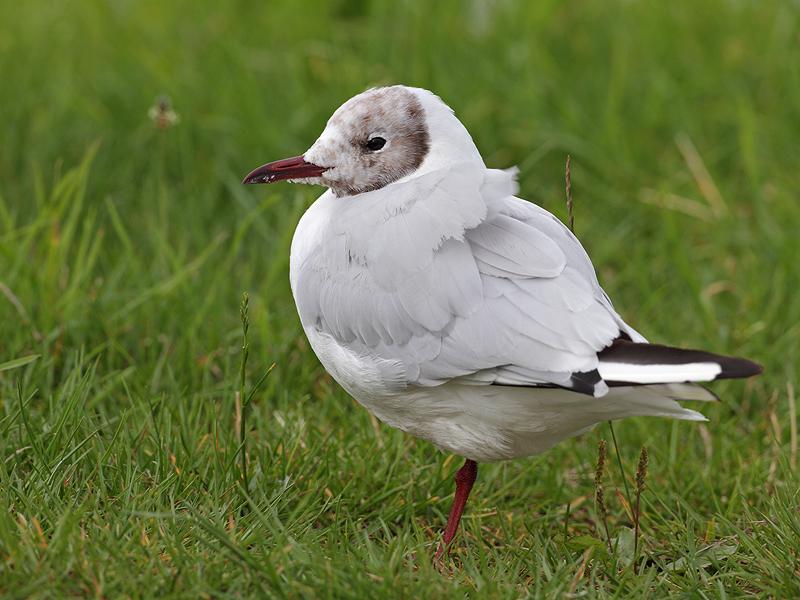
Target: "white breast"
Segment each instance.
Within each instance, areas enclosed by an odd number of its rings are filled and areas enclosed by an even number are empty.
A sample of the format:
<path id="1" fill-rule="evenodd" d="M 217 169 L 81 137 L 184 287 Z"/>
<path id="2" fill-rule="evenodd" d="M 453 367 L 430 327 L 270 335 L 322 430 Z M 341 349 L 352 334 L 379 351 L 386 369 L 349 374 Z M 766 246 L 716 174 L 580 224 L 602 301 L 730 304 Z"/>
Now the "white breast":
<path id="1" fill-rule="evenodd" d="M 397 361 L 357 354 L 340 344 L 331 336 L 317 329 L 312 316 L 305 314 L 303 310 L 304 303 L 297 298 L 297 282 L 301 268 L 315 272 L 315 264 L 324 265 L 327 259 L 323 254 L 327 246 L 323 243 L 331 234 L 330 223 L 335 219 L 336 199 L 331 192 L 326 192 L 305 213 L 298 224 L 292 242 L 290 260 L 290 281 L 301 321 L 312 348 L 326 369 L 342 387 L 362 403 L 370 399 L 395 394 L 405 389 L 407 380 L 404 366 Z"/>

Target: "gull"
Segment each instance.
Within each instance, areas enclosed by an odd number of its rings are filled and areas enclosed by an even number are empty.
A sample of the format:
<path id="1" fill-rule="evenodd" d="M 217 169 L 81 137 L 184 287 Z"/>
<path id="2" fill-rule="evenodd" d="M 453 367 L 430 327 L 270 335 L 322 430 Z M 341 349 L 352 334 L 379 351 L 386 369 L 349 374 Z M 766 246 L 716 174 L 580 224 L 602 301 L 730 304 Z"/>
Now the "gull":
<path id="1" fill-rule="evenodd" d="M 578 240 L 560 220 L 539 206 L 517 197 L 516 170 L 488 169 L 467 130 L 441 98 L 424 89 L 396 85 L 370 89 L 348 100 L 332 114 L 320 136 L 303 155 L 265 164 L 245 176 L 245 185 L 285 180 L 328 187 L 299 220 L 291 245 L 290 284 L 302 326 L 322 366 L 353 398 L 383 422 L 466 459 L 456 474 L 454 502 L 434 559 L 438 560 L 453 540 L 477 474 L 477 464 L 535 455 L 604 421 L 636 416 L 656 416 L 703 422 L 705 416 L 678 403 L 683 400 L 712 401 L 717 397 L 698 383 L 760 374 L 761 367 L 750 360 L 650 343 L 622 319 L 599 284 L 591 260 Z"/>

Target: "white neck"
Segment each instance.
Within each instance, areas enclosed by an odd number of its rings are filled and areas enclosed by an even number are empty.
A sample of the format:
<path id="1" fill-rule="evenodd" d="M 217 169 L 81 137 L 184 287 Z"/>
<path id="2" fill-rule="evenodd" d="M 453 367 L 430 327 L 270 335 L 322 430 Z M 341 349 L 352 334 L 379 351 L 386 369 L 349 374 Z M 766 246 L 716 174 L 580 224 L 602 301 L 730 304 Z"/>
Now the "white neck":
<path id="1" fill-rule="evenodd" d="M 427 124 L 429 131 L 430 147 L 426 157 L 420 166 L 411 176 L 417 176 L 433 171 L 448 167 L 455 164 L 468 162 L 477 164 L 485 169 L 485 164 L 468 131 L 446 104 L 431 92 L 420 88 L 412 88 L 425 111 Z"/>

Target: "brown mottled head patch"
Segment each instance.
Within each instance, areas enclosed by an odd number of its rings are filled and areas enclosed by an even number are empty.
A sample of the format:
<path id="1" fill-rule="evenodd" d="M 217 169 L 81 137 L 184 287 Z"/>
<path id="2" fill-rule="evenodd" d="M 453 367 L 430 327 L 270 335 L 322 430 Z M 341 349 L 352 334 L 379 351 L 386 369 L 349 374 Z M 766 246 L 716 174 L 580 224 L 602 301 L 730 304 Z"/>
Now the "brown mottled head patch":
<path id="1" fill-rule="evenodd" d="M 422 164 L 430 148 L 430 137 L 425 118 L 425 110 L 412 91 L 401 86 L 394 86 L 369 90 L 344 103 L 331 117 L 324 132 L 305 155 L 307 161 L 329 168 L 320 178 L 320 182 L 329 187 L 339 196 L 353 195 L 378 189 L 412 173 Z M 380 137 L 386 140 L 385 146 L 377 150 L 371 150 L 367 144 L 373 137 Z"/>

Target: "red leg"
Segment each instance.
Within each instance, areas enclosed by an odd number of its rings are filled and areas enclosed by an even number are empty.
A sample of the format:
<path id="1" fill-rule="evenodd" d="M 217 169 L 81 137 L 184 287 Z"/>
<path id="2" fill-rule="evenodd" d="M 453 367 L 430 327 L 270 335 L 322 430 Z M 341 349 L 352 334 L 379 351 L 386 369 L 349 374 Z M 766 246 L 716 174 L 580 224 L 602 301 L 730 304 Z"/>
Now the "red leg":
<path id="1" fill-rule="evenodd" d="M 457 471 L 455 476 L 456 488 L 455 496 L 449 517 L 443 533 L 443 539 L 439 546 L 433 560 L 438 561 L 455 536 L 464 509 L 471 490 L 477 477 L 477 471 L 478 467 L 476 462 L 466 458 L 465 464 Z"/>

